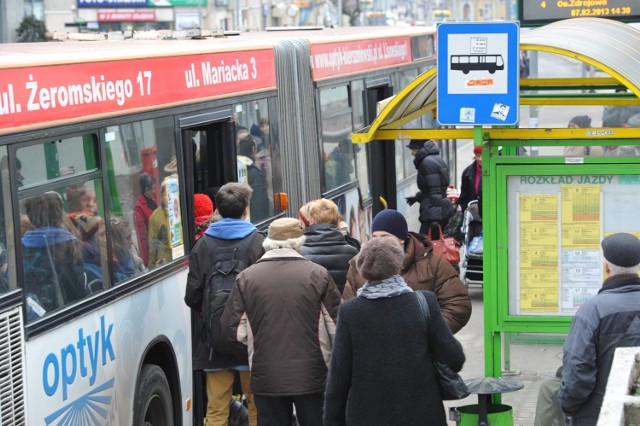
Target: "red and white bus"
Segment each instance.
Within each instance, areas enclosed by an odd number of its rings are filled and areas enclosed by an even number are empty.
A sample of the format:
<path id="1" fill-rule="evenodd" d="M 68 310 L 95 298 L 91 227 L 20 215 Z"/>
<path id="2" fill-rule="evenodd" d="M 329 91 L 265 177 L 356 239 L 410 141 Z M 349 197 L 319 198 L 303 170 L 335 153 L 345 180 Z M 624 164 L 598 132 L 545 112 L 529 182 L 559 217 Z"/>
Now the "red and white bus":
<path id="1" fill-rule="evenodd" d="M 388 27 L 243 34 L 235 37 L 209 37 L 185 40 L 112 40 L 0 45 L 0 164 L 1 168 L 0 253 L 0 353 L 4 354 L 0 399 L 2 424 L 191 424 L 199 419 L 201 402 L 191 372 L 191 316 L 183 301 L 189 252 L 194 240 L 193 196 L 230 181 L 247 180 L 247 160 L 237 153 L 237 138 L 252 133 L 259 148 L 253 160 L 265 176 L 266 186 L 254 191 L 267 203 L 253 203 L 249 218 L 262 229 L 278 216 L 296 216 L 300 206 L 313 198 L 334 198 L 356 237 L 365 240 L 371 215 L 383 208 L 381 197 L 417 222 L 417 211 L 411 216 L 403 198 L 415 192 L 415 174 L 410 155 L 400 142 L 352 146 L 349 133 L 368 125 L 376 116 L 377 102 L 391 96 L 435 63 L 432 29 Z M 146 207 L 150 225 L 140 222 Z"/>

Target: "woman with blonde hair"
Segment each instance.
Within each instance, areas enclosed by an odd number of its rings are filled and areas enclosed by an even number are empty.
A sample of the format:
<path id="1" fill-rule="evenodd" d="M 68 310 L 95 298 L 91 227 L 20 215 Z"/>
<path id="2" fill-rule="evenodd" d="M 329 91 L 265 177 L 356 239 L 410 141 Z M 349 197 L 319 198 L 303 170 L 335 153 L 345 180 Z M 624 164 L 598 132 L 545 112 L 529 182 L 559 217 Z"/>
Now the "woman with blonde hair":
<path id="1" fill-rule="evenodd" d="M 315 263 L 325 267 L 330 273 L 341 294 L 346 281 L 346 275 L 349 268 L 349 261 L 358 253 L 358 249 L 348 243 L 344 235 L 338 228 L 341 218 L 337 206 L 333 201 L 326 199 L 320 199 L 313 202 L 310 206 L 308 216 L 308 224 L 305 229 L 304 234 L 306 238 L 301 250 L 303 256 Z"/>

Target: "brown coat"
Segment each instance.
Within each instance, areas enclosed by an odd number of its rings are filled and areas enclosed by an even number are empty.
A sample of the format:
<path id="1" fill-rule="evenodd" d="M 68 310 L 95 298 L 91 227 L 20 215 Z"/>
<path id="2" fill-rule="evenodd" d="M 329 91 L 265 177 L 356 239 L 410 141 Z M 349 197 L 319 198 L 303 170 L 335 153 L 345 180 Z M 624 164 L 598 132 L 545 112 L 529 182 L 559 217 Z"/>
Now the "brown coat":
<path id="1" fill-rule="evenodd" d="M 465 326 L 471 315 L 471 301 L 467 290 L 453 266 L 442 258 L 432 253 L 432 245 L 425 235 L 410 232 L 410 238 L 405 242 L 405 257 L 400 274 L 411 288 L 415 291 L 426 290 L 432 291 L 436 295 L 443 316 L 451 331 L 455 333 Z M 356 257 L 351 260 L 344 290 L 342 296 L 343 301 L 356 296 L 358 289 L 364 285 L 366 281 L 357 271 L 355 264 Z"/>
<path id="2" fill-rule="evenodd" d="M 340 294 L 329 272 L 323 267 L 315 264 L 292 249 L 274 249 L 266 252 L 261 259 L 238 275 L 221 320 L 230 338 L 247 345 L 251 375 L 251 390 L 255 395 L 270 396 L 287 396 L 311 394 L 324 392 L 328 366 L 340 303 Z"/>

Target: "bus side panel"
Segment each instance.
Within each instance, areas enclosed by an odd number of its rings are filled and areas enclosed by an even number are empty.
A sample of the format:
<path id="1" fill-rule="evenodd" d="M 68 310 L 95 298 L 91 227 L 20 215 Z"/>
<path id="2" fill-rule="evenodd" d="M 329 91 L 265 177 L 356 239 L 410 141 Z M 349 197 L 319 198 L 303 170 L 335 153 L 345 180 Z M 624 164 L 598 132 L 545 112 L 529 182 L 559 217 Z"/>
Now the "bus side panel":
<path id="1" fill-rule="evenodd" d="M 183 424 L 188 425 L 192 424 L 192 414 L 187 409 L 185 400 L 192 398 L 191 351 L 191 336 L 189 310 L 183 301 L 187 273 L 186 269 L 94 312 L 74 320 L 56 329 L 38 336 L 26 343 L 26 373 L 28 425 L 65 424 L 74 417 L 83 425 L 91 419 L 91 424 L 118 425 L 131 425 L 137 379 L 143 362 L 142 358 L 151 345 L 163 340 L 169 342 L 174 353 L 180 377 L 180 393 Z M 179 397 L 172 388 L 173 397 Z"/>

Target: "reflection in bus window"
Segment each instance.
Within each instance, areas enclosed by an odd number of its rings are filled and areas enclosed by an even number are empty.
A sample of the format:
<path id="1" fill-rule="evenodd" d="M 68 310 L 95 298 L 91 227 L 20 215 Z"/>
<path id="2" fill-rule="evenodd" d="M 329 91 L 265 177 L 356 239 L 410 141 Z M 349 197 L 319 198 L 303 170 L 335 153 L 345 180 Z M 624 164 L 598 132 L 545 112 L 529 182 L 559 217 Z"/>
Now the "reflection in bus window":
<path id="1" fill-rule="evenodd" d="M 351 142 L 350 134 L 353 130 L 351 111 L 349 104 L 349 94 L 347 85 L 322 89 L 320 93 L 320 98 L 322 118 L 322 147 L 324 162 L 324 171 L 326 192 L 355 180 L 354 149 L 361 150 L 360 146 L 356 148 Z"/>
<path id="2" fill-rule="evenodd" d="M 250 218 L 252 222 L 260 222 L 274 215 L 274 193 L 282 191 L 282 169 L 277 131 L 271 124 L 267 99 L 261 99 L 236 105 L 234 109 L 237 126 L 237 152 L 239 156 L 238 166 L 244 169 L 238 171 L 238 176 L 245 176 L 251 180 L 244 182 L 252 186 L 253 193 L 250 205 Z M 254 140 L 255 146 L 255 153 L 248 143 L 247 136 Z M 244 139 L 244 145 L 239 142 Z"/>
<path id="3" fill-rule="evenodd" d="M 267 188 L 267 180 L 266 171 L 260 168 L 256 160 L 257 151 L 256 138 L 250 135 L 239 141 L 238 146 L 238 169 L 243 168 L 242 175 L 246 176 L 246 181 L 252 190 L 250 202 L 250 217 L 252 221 L 258 222 L 267 218 L 270 212 L 269 206 L 270 206 Z"/>
<path id="4" fill-rule="evenodd" d="M 25 281 L 24 286 L 27 302 L 27 321 L 34 320 L 84 297 L 89 293 L 88 283 L 83 266 L 83 244 L 65 227 L 64 218 L 63 199 L 58 192 L 52 191 L 24 199 L 22 203 L 31 227 L 22 237 Z"/>
<path id="5" fill-rule="evenodd" d="M 183 250 L 182 225 L 179 194 L 177 190 L 178 176 L 173 120 L 169 117 L 165 117 L 109 127 L 104 130 L 104 139 L 109 142 L 106 152 L 108 185 L 111 189 L 109 200 L 111 216 L 109 233 L 112 251 L 115 258 L 114 273 L 116 282 L 121 282 L 157 266 L 170 261 L 174 258 L 174 250 L 179 253 Z M 172 189 L 168 192 L 164 191 L 170 183 Z M 130 234 L 131 242 L 127 241 Z"/>
<path id="6" fill-rule="evenodd" d="M 87 282 L 92 284 L 90 293 L 108 287 L 108 257 L 106 247 L 106 241 L 105 226 L 103 218 L 102 197 L 97 201 L 95 187 L 101 187 L 101 181 L 97 180 L 93 182 L 86 182 L 81 185 L 72 185 L 64 188 L 64 197 L 67 207 L 64 219 L 66 227 L 82 244 L 82 253 L 83 265 L 87 278 Z"/>
<path id="7" fill-rule="evenodd" d="M 358 180 L 361 197 L 366 199 L 370 197 L 369 176 L 368 159 L 366 145 L 354 146 L 356 169 L 356 176 Z M 361 79 L 356 81 L 352 81 L 350 86 L 351 92 L 352 111 L 353 121 L 353 128 L 359 130 L 365 128 L 364 101 L 362 94 L 364 90 L 364 85 Z"/>
<path id="8" fill-rule="evenodd" d="M 322 136 L 325 161 L 324 162 L 326 191 L 328 191 L 355 180 L 354 157 L 354 148 L 359 152 L 362 148 L 352 144 L 349 135 L 351 131 L 351 127 L 343 127 L 348 124 L 349 115 L 346 114 L 339 117 L 334 117 L 330 119 L 322 119 L 323 129 Z M 341 137 L 337 142 L 336 137 Z"/>
<path id="9" fill-rule="evenodd" d="M 121 218 L 116 217 L 112 217 L 110 221 L 110 226 L 113 249 L 113 259 L 114 273 L 116 282 L 124 281 L 137 275 L 146 272 L 147 268 L 144 262 L 138 255 L 135 248 L 133 237 L 133 232 L 129 222 Z"/>
<path id="10" fill-rule="evenodd" d="M 28 185 L 42 183 L 54 178 L 76 174 L 97 168 L 97 138 L 95 134 L 87 134 L 71 137 L 43 144 L 34 145 L 18 149 L 18 158 L 29 159 L 29 173 L 23 173 L 24 177 L 23 184 Z"/>
<path id="11" fill-rule="evenodd" d="M 17 282 L 15 274 L 15 248 L 13 231 L 12 210 L 12 205 L 10 193 L 10 180 L 9 165 L 6 147 L 0 147 L 0 242 L 0 294 L 4 293 L 17 287 Z M 19 159 L 16 160 L 18 179 L 21 179 L 21 163 Z M 22 183 L 18 182 L 19 186 Z"/>

